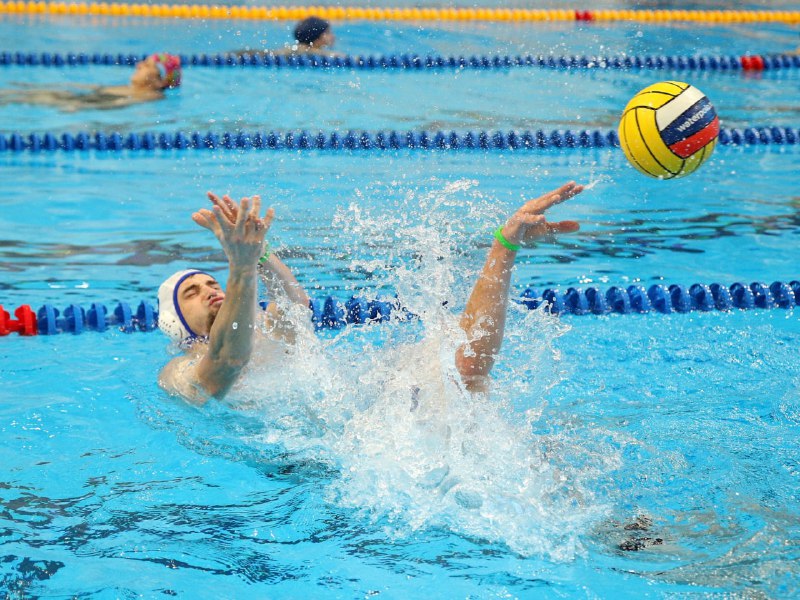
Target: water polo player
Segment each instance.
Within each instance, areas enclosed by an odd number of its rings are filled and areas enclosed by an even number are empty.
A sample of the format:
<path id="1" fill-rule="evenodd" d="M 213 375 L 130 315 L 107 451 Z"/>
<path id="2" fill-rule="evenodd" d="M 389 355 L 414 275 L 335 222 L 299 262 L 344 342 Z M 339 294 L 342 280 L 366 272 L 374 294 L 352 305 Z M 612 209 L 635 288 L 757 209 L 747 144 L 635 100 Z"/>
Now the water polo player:
<path id="1" fill-rule="evenodd" d="M 215 234 L 228 260 L 229 273 L 225 290 L 212 276 L 200 270 L 184 270 L 170 276 L 159 288 L 159 327 L 183 348 L 184 353 L 172 359 L 161 372 L 158 382 L 165 390 L 201 405 L 212 397 L 223 398 L 246 370 L 258 338 L 271 337 L 278 343 L 292 343 L 294 322 L 270 304 L 265 317 L 260 317 L 257 308 L 257 284 L 259 272 L 273 279 L 270 295 L 285 294 L 295 307 L 308 307 L 308 298 L 287 267 L 265 248 L 265 236 L 275 215 L 271 208 L 260 217 L 260 197 L 244 198 L 238 205 L 226 196 L 222 198 L 209 194 L 214 210 L 201 209 L 192 215 L 194 222 Z M 571 182 L 536 199 L 527 202 L 502 226 L 497 228 L 483 268 L 473 288 L 460 321 L 467 340 L 456 351 L 455 365 L 465 388 L 472 392 L 487 392 L 489 374 L 499 353 L 504 333 L 512 268 L 520 246 L 547 235 L 577 231 L 579 225 L 575 221 L 547 222 L 543 214 L 546 210 L 580 193 L 584 187 Z M 280 352 L 258 353 L 263 360 L 292 360 L 289 354 Z M 267 325 L 262 332 L 263 318 Z"/>

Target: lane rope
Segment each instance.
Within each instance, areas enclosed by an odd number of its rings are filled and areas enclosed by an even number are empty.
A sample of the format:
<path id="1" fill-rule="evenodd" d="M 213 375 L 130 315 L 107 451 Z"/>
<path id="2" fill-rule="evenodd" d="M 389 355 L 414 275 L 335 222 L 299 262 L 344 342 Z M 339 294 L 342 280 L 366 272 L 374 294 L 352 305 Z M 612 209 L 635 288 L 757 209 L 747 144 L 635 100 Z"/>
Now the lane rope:
<path id="1" fill-rule="evenodd" d="M 637 314 L 655 312 L 660 314 L 781 308 L 792 309 L 800 303 L 800 281 L 795 280 L 788 282 L 776 281 L 771 284 L 756 281 L 748 285 L 738 282 L 728 286 L 716 283 L 685 285 L 652 284 L 648 289 L 641 285 L 613 286 L 605 290 L 594 287 L 547 288 L 542 291 L 527 287 L 515 301 L 532 310 L 543 306 L 553 314 L 572 315 Z M 0 305 L 0 337 L 15 333 L 21 336 L 52 335 L 63 333 L 79 334 L 88 331 L 103 331 L 114 329 L 127 333 L 157 330 L 158 314 L 152 303 L 142 300 L 135 308 L 123 301 L 109 307 L 101 303 L 94 303 L 87 309 L 73 303 L 62 310 L 48 303 L 34 311 L 26 304 L 13 309 L 13 316 Z M 321 299 L 311 299 L 312 321 L 317 329 L 335 329 L 354 324 L 380 323 L 392 319 L 407 320 L 417 318 L 394 299 L 368 299 L 354 296 L 345 302 L 332 296 Z"/>
<path id="2" fill-rule="evenodd" d="M 549 148 L 568 149 L 619 147 L 619 138 L 616 130 L 566 130 L 485 131 L 403 131 L 393 130 L 376 132 L 358 131 L 309 132 L 305 130 L 283 132 L 243 131 L 218 133 L 182 132 L 109 133 L 38 133 L 0 135 L 0 153 L 62 151 L 66 152 L 89 151 L 110 152 L 168 150 L 174 151 L 211 149 L 244 151 L 253 150 L 286 150 L 290 151 L 319 150 L 348 152 L 398 150 L 459 151 L 479 150 L 496 151 L 545 149 Z M 720 129 L 718 143 L 722 146 L 794 146 L 800 143 L 800 129 L 774 126 Z"/>
<path id="3" fill-rule="evenodd" d="M 605 9 L 600 10 L 503 8 L 475 7 L 393 7 L 309 6 L 229 6 L 194 4 L 93 3 L 22 1 L 0 2 L 0 14 L 65 15 L 78 15 L 183 19 L 215 19 L 272 20 L 277 21 L 300 20 L 312 15 L 331 20 L 412 21 L 416 22 L 447 21 L 554 22 L 572 21 L 579 22 L 629 21 L 653 23 L 680 21 L 720 24 L 739 23 L 800 23 L 800 11 L 758 10 L 682 10 L 672 9 L 650 10 Z"/>
<path id="4" fill-rule="evenodd" d="M 557 69 L 657 69 L 719 71 L 762 71 L 800 68 L 800 55 L 783 54 L 690 56 L 686 55 L 600 56 L 576 55 L 557 56 L 553 55 L 488 55 L 456 56 L 400 54 L 353 56 L 295 55 L 290 56 L 270 55 L 238 56 L 234 54 L 219 53 L 215 54 L 180 54 L 181 64 L 186 67 L 237 67 L 315 69 L 400 70 L 416 71 L 421 70 L 469 69 L 479 70 L 530 67 Z M 98 53 L 46 53 L 0 52 L 0 66 L 49 67 L 62 67 L 95 65 L 114 66 L 131 66 L 146 58 L 148 54 Z"/>

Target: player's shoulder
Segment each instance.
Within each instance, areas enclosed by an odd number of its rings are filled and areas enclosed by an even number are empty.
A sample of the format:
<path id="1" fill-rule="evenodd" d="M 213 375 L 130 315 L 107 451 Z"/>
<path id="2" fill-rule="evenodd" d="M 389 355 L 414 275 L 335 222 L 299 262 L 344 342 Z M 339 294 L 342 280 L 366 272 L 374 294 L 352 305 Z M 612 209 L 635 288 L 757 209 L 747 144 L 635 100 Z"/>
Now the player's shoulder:
<path id="1" fill-rule="evenodd" d="M 158 382 L 160 387 L 170 394 L 180 396 L 194 404 L 203 404 L 210 398 L 199 383 L 196 368 L 198 357 L 189 355 L 181 355 L 170 360 L 162 369 L 159 375 Z"/>

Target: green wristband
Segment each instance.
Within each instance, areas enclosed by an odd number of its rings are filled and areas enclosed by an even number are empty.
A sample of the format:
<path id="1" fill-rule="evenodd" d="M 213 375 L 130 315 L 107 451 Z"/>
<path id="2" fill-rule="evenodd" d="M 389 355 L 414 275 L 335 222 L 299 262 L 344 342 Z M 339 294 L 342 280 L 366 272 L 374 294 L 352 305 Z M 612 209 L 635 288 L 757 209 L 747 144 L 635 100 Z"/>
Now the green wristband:
<path id="1" fill-rule="evenodd" d="M 258 264 L 261 265 L 267 261 L 271 255 L 272 251 L 271 250 L 268 242 L 265 242 L 265 251 L 261 258 L 259 259 Z"/>
<path id="2" fill-rule="evenodd" d="M 515 252 L 519 250 L 521 246 L 513 244 L 504 237 L 502 232 L 503 226 L 501 225 L 495 230 L 494 234 L 494 238 L 502 245 L 509 250 Z"/>

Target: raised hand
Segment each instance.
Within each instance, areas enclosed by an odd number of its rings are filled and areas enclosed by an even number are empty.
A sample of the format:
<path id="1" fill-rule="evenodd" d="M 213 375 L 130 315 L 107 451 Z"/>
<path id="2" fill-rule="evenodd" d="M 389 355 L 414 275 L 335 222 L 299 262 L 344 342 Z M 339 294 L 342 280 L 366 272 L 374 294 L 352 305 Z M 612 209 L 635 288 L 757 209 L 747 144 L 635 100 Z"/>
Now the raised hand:
<path id="1" fill-rule="evenodd" d="M 221 198 L 212 192 L 207 192 L 207 196 L 214 206 L 219 208 L 221 213 L 231 224 L 235 223 L 238 216 L 239 206 L 227 195 L 223 195 Z M 271 211 L 274 215 L 273 209 L 269 209 L 267 212 L 268 216 Z"/>
<path id="2" fill-rule="evenodd" d="M 270 208 L 263 218 L 259 216 L 261 205 L 260 196 L 244 197 L 239 204 L 224 195 L 222 199 L 209 192 L 209 197 L 214 205 L 213 210 L 201 209 L 192 215 L 193 222 L 213 232 L 219 241 L 229 260 L 233 265 L 255 266 L 264 249 L 264 238 L 274 218 L 274 210 Z"/>
<path id="3" fill-rule="evenodd" d="M 571 221 L 548 222 L 543 213 L 550 208 L 575 196 L 584 190 L 585 186 L 570 182 L 559 188 L 527 202 L 513 215 L 504 226 L 502 230 L 503 237 L 513 245 L 523 245 L 548 234 L 573 232 L 579 230 L 579 223 Z"/>

